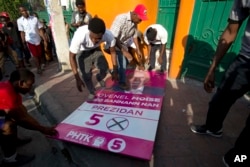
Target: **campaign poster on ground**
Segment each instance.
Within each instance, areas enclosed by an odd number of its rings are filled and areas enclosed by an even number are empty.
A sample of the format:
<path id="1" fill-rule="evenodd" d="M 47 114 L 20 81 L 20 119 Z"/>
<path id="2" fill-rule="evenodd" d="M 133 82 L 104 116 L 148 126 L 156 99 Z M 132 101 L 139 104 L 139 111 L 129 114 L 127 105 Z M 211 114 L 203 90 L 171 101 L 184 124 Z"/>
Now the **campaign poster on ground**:
<path id="1" fill-rule="evenodd" d="M 147 160 L 151 159 L 156 133 L 162 105 L 164 88 L 165 87 L 166 75 L 155 72 L 139 71 L 130 71 L 132 76 L 130 79 L 131 84 L 130 85 L 131 91 L 116 91 L 113 89 L 115 85 L 109 88 L 100 90 L 97 92 L 96 96 L 93 100 L 85 102 L 80 106 L 56 127 L 59 133 L 58 139 L 104 150 L 134 157 Z M 146 88 L 150 90 L 152 86 L 159 91 L 144 91 Z M 142 78 L 147 73 L 148 78 L 146 81 Z M 144 82 L 143 86 L 138 86 L 141 81 Z M 154 77 L 154 81 L 150 80 Z"/>

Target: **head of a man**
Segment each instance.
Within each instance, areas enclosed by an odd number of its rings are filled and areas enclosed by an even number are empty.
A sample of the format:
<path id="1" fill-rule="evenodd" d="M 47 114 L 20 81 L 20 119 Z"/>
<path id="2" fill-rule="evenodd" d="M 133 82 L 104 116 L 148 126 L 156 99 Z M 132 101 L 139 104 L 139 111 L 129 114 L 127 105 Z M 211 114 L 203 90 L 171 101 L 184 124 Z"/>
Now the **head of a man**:
<path id="1" fill-rule="evenodd" d="M 101 19 L 96 17 L 90 20 L 88 25 L 88 29 L 90 33 L 89 34 L 91 41 L 95 44 L 96 44 L 101 41 L 102 38 L 104 33 L 105 33 L 106 29 L 106 27 L 104 21 Z"/>
<path id="2" fill-rule="evenodd" d="M 138 24 L 142 21 L 148 20 L 147 14 L 147 10 L 145 6 L 142 4 L 138 4 L 133 11 L 132 13 L 131 11 L 131 17 L 132 21 L 136 24 Z"/>
<path id="3" fill-rule="evenodd" d="M 137 89 L 141 88 L 145 86 L 145 82 L 146 83 L 149 81 L 150 77 L 148 73 L 147 72 L 147 71 L 136 70 L 132 72 L 129 72 L 127 75 L 129 88 L 134 90 Z"/>
<path id="4" fill-rule="evenodd" d="M 29 16 L 29 14 L 26 8 L 27 7 L 25 7 L 21 5 L 22 6 L 19 6 L 18 10 L 19 8 L 19 12 L 23 17 L 28 18 Z"/>
<path id="5" fill-rule="evenodd" d="M 149 30 L 146 31 L 146 36 L 149 42 L 152 42 L 156 40 L 157 33 L 156 29 L 155 29 L 151 27 L 147 29 Z"/>
<path id="6" fill-rule="evenodd" d="M 15 91 L 22 94 L 26 94 L 26 93 L 30 92 L 35 81 L 35 75 L 30 70 L 26 69 L 18 69 L 20 70 L 16 70 L 11 73 L 9 81 L 11 82 L 14 87 Z"/>
<path id="7" fill-rule="evenodd" d="M 84 0 L 77 0 L 76 2 L 76 6 L 78 10 L 78 12 L 82 14 L 85 13 L 86 13 L 86 5 Z"/>

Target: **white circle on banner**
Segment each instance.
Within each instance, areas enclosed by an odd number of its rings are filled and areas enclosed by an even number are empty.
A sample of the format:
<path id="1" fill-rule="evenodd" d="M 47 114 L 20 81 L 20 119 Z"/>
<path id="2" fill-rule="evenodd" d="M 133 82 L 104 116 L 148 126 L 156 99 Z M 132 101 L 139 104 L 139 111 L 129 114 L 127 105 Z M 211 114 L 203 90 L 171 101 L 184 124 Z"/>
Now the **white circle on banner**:
<path id="1" fill-rule="evenodd" d="M 126 143 L 123 139 L 119 138 L 115 138 L 111 140 L 110 140 L 108 144 L 108 149 L 109 151 L 117 153 L 123 151 L 125 149 L 126 145 Z"/>

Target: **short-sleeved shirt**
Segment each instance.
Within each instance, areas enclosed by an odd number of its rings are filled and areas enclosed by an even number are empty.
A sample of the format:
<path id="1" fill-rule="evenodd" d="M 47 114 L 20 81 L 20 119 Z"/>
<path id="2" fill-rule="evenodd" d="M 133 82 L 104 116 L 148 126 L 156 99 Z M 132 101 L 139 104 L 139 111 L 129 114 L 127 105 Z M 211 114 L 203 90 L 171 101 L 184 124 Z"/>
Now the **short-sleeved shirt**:
<path id="1" fill-rule="evenodd" d="M 152 44 L 165 44 L 167 43 L 168 35 L 167 31 L 162 25 L 158 24 L 153 24 L 149 26 L 148 26 L 145 31 L 144 34 L 144 40 L 147 45 Z M 157 32 L 156 39 L 153 41 L 149 41 L 147 38 L 146 33 L 147 31 L 150 27 L 156 30 Z"/>
<path id="2" fill-rule="evenodd" d="M 82 14 L 78 11 L 74 11 L 72 14 L 71 20 L 71 24 L 75 23 L 82 22 L 85 24 L 88 24 L 90 20 L 92 17 L 89 13 L 85 12 L 87 13 Z"/>
<path id="3" fill-rule="evenodd" d="M 243 21 L 249 16 L 250 12 L 250 0 L 235 0 L 233 5 L 229 19 L 229 20 L 238 22 L 242 22 Z M 250 20 L 248 19 L 245 30 L 243 36 L 242 40 L 242 44 L 240 52 L 240 54 L 245 56 L 249 58 L 250 58 Z"/>
<path id="4" fill-rule="evenodd" d="M 11 110 L 16 108 L 22 105 L 22 98 L 20 94 L 15 91 L 13 85 L 8 81 L 4 82 L 0 82 L 0 110 Z"/>
<path id="5" fill-rule="evenodd" d="M 26 32 L 25 33 L 25 38 L 26 42 L 28 42 L 34 45 L 39 45 L 41 41 L 41 38 L 39 34 L 39 28 L 40 30 L 43 26 L 36 17 L 32 16 L 30 16 L 27 18 L 23 17 L 18 18 L 17 23 L 19 32 L 20 31 Z"/>
<path id="6" fill-rule="evenodd" d="M 126 44 L 126 40 L 127 42 L 129 38 L 134 37 L 132 38 L 137 38 L 137 24 L 133 23 L 131 18 L 131 14 L 129 11 L 128 13 L 117 15 L 111 26 L 110 30 L 114 36 L 116 38 L 120 40 L 121 42 Z"/>
<path id="7" fill-rule="evenodd" d="M 70 49 L 69 49 L 72 53 L 76 54 L 80 51 L 86 51 L 94 49 L 100 47 L 100 45 L 102 42 L 106 42 L 110 47 L 114 47 L 116 42 L 115 38 L 109 30 L 106 30 L 102 37 L 102 38 L 98 43 L 94 44 L 91 40 L 89 35 L 90 33 L 88 29 L 88 25 L 84 25 L 84 26 L 79 27 L 74 34 L 74 35 L 71 42 Z"/>

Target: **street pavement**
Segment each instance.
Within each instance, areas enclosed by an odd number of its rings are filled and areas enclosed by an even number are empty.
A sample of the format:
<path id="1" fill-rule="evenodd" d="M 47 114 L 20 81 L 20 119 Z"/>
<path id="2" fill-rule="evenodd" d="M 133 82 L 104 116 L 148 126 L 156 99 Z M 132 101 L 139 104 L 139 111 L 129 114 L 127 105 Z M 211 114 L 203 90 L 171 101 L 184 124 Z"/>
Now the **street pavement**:
<path id="1" fill-rule="evenodd" d="M 249 100 L 244 96 L 236 102 L 231 109 L 224 123 L 224 132 L 222 138 L 216 138 L 192 133 L 190 129 L 190 124 L 195 123 L 201 124 L 205 122 L 207 105 L 213 94 L 208 94 L 203 90 L 203 86 L 201 82 L 186 78 L 182 80 L 175 80 L 167 79 L 164 100 L 162 108 L 153 152 L 151 161 L 147 161 L 91 148 L 79 145 L 47 138 L 38 132 L 27 130 L 20 128 L 20 136 L 32 136 L 33 139 L 31 143 L 19 148 L 17 151 L 23 154 L 35 154 L 37 158 L 23 167 L 47 167 L 65 167 L 69 166 L 86 167 L 185 167 L 223 167 L 222 157 L 233 145 L 239 134 L 243 128 L 247 117 L 249 113 Z M 85 101 L 88 94 L 85 88 L 83 92 L 78 92 L 72 72 L 68 71 L 58 72 L 58 66 L 57 62 L 53 62 L 46 66 L 46 69 L 41 76 L 36 75 L 35 92 L 36 96 L 32 99 L 24 98 L 24 104 L 29 108 L 29 113 L 37 119 L 41 124 L 54 126 L 62 121 Z M 35 73 L 35 68 L 30 68 Z M 96 86 L 100 86 L 95 82 Z"/>

